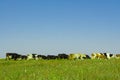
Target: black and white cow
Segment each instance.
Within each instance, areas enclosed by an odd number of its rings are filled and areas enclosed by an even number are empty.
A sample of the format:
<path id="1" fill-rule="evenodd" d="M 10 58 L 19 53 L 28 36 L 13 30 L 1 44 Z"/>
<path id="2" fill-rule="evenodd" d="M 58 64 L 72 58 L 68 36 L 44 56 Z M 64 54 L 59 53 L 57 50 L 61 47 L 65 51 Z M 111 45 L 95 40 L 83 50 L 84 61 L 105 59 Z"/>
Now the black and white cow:
<path id="1" fill-rule="evenodd" d="M 37 56 L 39 55 L 35 54 L 28 54 L 27 56 L 27 60 L 34 59 L 34 60 L 38 60 L 38 57 Z"/>
<path id="2" fill-rule="evenodd" d="M 108 59 L 115 58 L 115 55 L 110 53 L 103 53 L 107 58 Z"/>
<path id="3" fill-rule="evenodd" d="M 86 56 L 82 58 L 84 59 L 90 59 L 92 58 L 88 55 L 84 55 Z"/>
<path id="4" fill-rule="evenodd" d="M 6 60 L 10 60 L 13 59 L 14 60 L 21 59 L 21 55 L 16 53 L 6 53 Z"/>
<path id="5" fill-rule="evenodd" d="M 109 53 L 92 53 L 91 56 L 92 59 L 110 59 L 114 57 L 114 55 Z"/>

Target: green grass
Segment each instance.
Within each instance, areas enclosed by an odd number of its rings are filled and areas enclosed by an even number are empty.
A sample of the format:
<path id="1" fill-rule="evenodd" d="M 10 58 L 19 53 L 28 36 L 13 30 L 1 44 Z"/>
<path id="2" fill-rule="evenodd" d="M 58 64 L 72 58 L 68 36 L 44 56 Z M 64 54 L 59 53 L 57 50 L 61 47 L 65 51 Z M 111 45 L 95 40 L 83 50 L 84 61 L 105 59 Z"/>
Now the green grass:
<path id="1" fill-rule="evenodd" d="M 34 61 L 36 60 L 31 60 L 27 61 L 27 60 L 18 61 L 10 60 L 12 61 L 0 60 L 0 80 L 120 80 L 120 59 L 112 59 L 110 60 L 40 60 Z"/>

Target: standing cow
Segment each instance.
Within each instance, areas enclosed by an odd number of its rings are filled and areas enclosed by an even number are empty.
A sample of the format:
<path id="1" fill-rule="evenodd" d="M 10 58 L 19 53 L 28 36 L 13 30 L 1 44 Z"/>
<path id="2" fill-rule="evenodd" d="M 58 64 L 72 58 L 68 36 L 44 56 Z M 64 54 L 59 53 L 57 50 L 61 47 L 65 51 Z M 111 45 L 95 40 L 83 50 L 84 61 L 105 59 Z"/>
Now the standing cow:
<path id="1" fill-rule="evenodd" d="M 64 53 L 60 54 L 58 54 L 58 59 L 68 59 L 68 55 Z"/>
<path id="2" fill-rule="evenodd" d="M 27 60 L 27 56 L 25 55 L 21 55 L 21 59 L 23 60 Z"/>
<path id="3" fill-rule="evenodd" d="M 47 59 L 47 56 L 43 55 L 38 55 L 38 57 L 37 55 L 38 59 Z"/>
<path id="4" fill-rule="evenodd" d="M 52 55 L 47 55 L 47 58 L 48 60 L 53 59 L 58 59 L 58 56 Z"/>
<path id="5" fill-rule="evenodd" d="M 115 57 L 116 59 L 120 59 L 120 54 L 116 54 Z"/>
<path id="6" fill-rule="evenodd" d="M 34 60 L 38 60 L 38 55 L 36 54 L 28 54 L 27 56 L 27 60 L 34 59 Z"/>
<path id="7" fill-rule="evenodd" d="M 14 60 L 21 59 L 21 55 L 16 53 L 6 53 L 6 60 L 10 60 L 13 59 Z"/>
<path id="8" fill-rule="evenodd" d="M 109 53 L 92 53 L 91 56 L 92 59 L 112 59 L 110 58 L 114 57 L 114 55 Z"/>
<path id="9" fill-rule="evenodd" d="M 68 55 L 70 56 L 68 57 L 70 60 L 81 59 L 81 60 L 86 59 L 90 59 L 90 57 L 88 55 L 79 53 L 73 53 Z"/>

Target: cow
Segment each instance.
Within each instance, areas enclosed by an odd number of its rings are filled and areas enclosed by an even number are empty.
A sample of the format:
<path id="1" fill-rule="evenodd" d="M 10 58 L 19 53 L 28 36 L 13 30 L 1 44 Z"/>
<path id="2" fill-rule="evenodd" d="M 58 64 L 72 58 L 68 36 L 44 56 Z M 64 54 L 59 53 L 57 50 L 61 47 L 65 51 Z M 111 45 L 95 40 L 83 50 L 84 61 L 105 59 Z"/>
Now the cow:
<path id="1" fill-rule="evenodd" d="M 88 55 L 87 54 L 86 56 L 82 58 L 86 59 L 90 59 L 92 58 Z"/>
<path id="2" fill-rule="evenodd" d="M 78 59 L 80 58 L 80 54 L 76 54 L 72 53 L 70 54 L 69 55 L 69 59 L 71 60 L 75 59 L 73 60 Z"/>
<path id="3" fill-rule="evenodd" d="M 47 59 L 47 56 L 43 55 L 38 55 L 38 57 L 37 55 L 38 59 Z"/>
<path id="4" fill-rule="evenodd" d="M 38 57 L 37 56 L 39 55 L 35 54 L 27 54 L 27 60 L 34 59 L 34 60 L 38 60 Z"/>
<path id="5" fill-rule="evenodd" d="M 103 53 L 107 58 L 108 59 L 115 58 L 115 55 L 113 54 L 107 53 Z"/>
<path id="6" fill-rule="evenodd" d="M 58 54 L 58 59 L 68 59 L 68 55 L 64 53 L 60 54 Z"/>
<path id="7" fill-rule="evenodd" d="M 58 59 L 58 56 L 52 55 L 47 55 L 47 58 L 48 60 L 53 59 Z"/>
<path id="8" fill-rule="evenodd" d="M 84 59 L 90 59 L 90 57 L 88 55 L 79 53 L 73 53 L 69 54 L 69 55 L 68 59 L 72 60 L 79 59 L 83 60 Z"/>
<path id="9" fill-rule="evenodd" d="M 21 59 L 23 60 L 27 60 L 27 56 L 25 55 L 21 55 Z"/>
<path id="10" fill-rule="evenodd" d="M 109 53 L 92 53 L 91 55 L 91 59 L 112 59 L 110 58 L 114 57 L 114 55 Z"/>
<path id="11" fill-rule="evenodd" d="M 92 53 L 91 55 L 91 59 L 103 59 L 101 58 L 105 59 L 108 58 L 102 53 Z"/>
<path id="12" fill-rule="evenodd" d="M 116 59 L 120 59 L 120 54 L 116 54 L 115 57 Z"/>
<path id="13" fill-rule="evenodd" d="M 6 60 L 10 60 L 13 59 L 14 60 L 21 59 L 21 55 L 16 53 L 6 53 Z"/>

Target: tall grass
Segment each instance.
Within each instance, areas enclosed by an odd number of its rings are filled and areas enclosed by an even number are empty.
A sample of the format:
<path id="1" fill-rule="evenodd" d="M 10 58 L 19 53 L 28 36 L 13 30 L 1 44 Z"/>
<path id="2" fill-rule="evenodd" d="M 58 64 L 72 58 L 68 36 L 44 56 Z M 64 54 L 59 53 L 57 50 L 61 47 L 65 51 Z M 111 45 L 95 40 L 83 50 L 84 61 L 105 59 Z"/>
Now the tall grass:
<path id="1" fill-rule="evenodd" d="M 118 59 L 112 59 L 110 60 L 40 60 L 34 61 L 36 60 L 32 60 L 26 61 L 28 60 L 16 61 L 12 61 L 0 60 L 0 80 L 119 80 L 120 78 L 120 60 Z"/>

